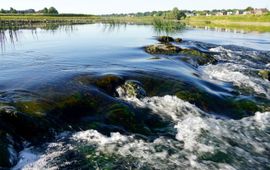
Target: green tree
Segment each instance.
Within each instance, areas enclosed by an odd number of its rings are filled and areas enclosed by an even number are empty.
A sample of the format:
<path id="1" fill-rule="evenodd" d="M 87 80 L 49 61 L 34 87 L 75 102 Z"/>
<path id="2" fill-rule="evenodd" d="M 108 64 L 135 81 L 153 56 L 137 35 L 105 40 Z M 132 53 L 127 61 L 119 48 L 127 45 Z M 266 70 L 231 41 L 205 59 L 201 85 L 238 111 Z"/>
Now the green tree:
<path id="1" fill-rule="evenodd" d="M 48 9 L 48 13 L 51 14 L 58 14 L 58 11 L 55 9 L 57 8 L 51 7 Z"/>
<path id="2" fill-rule="evenodd" d="M 45 7 L 45 8 L 41 10 L 41 12 L 46 14 L 47 12 L 48 14 L 48 8 Z"/>
<path id="3" fill-rule="evenodd" d="M 171 11 L 166 13 L 165 16 L 167 18 L 171 19 L 180 20 L 186 17 L 185 13 L 181 11 L 177 8 L 176 7 Z"/>
<path id="4" fill-rule="evenodd" d="M 17 12 L 14 8 L 10 7 L 10 11 L 8 12 L 13 13 L 17 13 Z"/>
<path id="5" fill-rule="evenodd" d="M 5 13 L 7 12 L 3 9 L 2 8 L 0 13 Z"/>
<path id="6" fill-rule="evenodd" d="M 244 10 L 249 11 L 251 11 L 255 9 L 251 7 L 248 7 Z"/>

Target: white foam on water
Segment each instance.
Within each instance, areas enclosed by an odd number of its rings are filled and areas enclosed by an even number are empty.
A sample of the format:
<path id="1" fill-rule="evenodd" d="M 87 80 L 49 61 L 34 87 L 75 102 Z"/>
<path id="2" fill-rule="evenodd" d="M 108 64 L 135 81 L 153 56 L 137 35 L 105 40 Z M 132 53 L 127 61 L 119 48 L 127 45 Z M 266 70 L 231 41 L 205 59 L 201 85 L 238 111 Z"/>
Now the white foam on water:
<path id="1" fill-rule="evenodd" d="M 226 63 L 226 64 L 209 65 L 203 66 L 200 68 L 207 77 L 208 75 L 210 79 L 218 80 L 232 83 L 236 86 L 237 86 L 241 88 L 250 88 L 254 90 L 257 94 L 265 94 L 269 99 L 270 97 L 270 82 L 262 79 L 258 77 L 254 77 L 250 75 L 245 75 L 245 67 L 235 64 Z"/>
<path id="2" fill-rule="evenodd" d="M 101 153 L 107 155 L 116 155 L 123 157 L 127 160 L 131 158 L 138 160 L 140 165 L 147 165 L 156 169 L 169 169 L 173 168 L 186 169 L 226 169 L 230 170 L 235 169 L 265 168 L 269 162 L 269 152 L 270 146 L 269 142 L 270 138 L 269 134 L 270 122 L 270 112 L 266 112 L 262 113 L 258 112 L 253 116 L 244 118 L 240 120 L 227 120 L 217 119 L 205 113 L 195 106 L 176 97 L 167 95 L 163 97 L 148 97 L 140 99 L 122 97 L 122 99 L 132 104 L 136 107 L 151 109 L 153 113 L 171 117 L 176 129 L 175 139 L 160 137 L 151 142 L 138 139 L 131 135 L 127 136 L 119 133 L 113 133 L 109 136 L 104 135 L 95 130 L 88 130 L 75 133 L 70 137 L 71 144 L 55 143 L 43 154 L 34 162 L 25 166 L 23 169 L 58 169 L 55 165 L 50 165 L 51 161 L 62 155 L 68 150 L 76 148 L 76 146 L 93 146 L 96 148 L 97 156 Z"/>
<path id="3" fill-rule="evenodd" d="M 20 152 L 19 161 L 16 166 L 11 169 L 14 170 L 38 170 L 42 169 L 51 170 L 55 170 L 59 169 L 57 164 L 52 164 L 53 161 L 58 158 L 69 150 L 71 150 L 74 148 L 70 145 L 65 145 L 62 143 L 50 143 L 47 147 L 43 154 L 37 151 L 33 148 L 27 148 Z M 64 164 L 69 164 L 69 162 L 61 162 L 62 166 Z"/>

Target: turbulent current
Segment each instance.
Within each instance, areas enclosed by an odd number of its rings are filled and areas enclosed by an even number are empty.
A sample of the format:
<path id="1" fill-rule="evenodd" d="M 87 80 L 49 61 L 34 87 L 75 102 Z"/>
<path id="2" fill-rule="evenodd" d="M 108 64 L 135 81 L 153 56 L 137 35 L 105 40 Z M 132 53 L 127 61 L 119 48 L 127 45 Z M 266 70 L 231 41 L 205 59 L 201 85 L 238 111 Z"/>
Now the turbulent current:
<path id="1" fill-rule="evenodd" d="M 217 33 L 213 31 L 193 30 L 186 30 L 173 37 L 183 37 L 183 41 L 165 43 L 156 41 L 157 37 L 150 26 L 127 25 L 111 32 L 101 31 L 101 24 L 75 26 L 74 33 L 66 34 L 58 30 L 52 33 L 37 29 L 38 40 L 34 38 L 21 39 L 23 46 L 9 47 L 1 53 L 0 83 L 0 168 L 17 170 L 58 169 L 221 169 L 231 170 L 238 169 L 252 170 L 256 169 L 265 170 L 270 169 L 270 54 L 265 44 L 270 43 L 270 37 L 267 33 L 264 39 L 262 35 L 230 33 Z M 21 30 L 25 35 L 32 35 L 26 30 Z"/>
<path id="2" fill-rule="evenodd" d="M 240 120 L 221 120 L 205 113 L 195 106 L 176 97 L 170 95 L 162 97 L 155 97 L 139 99 L 135 98 L 122 98 L 136 107 L 149 108 L 154 113 L 165 117 L 169 116 L 173 121 L 172 128 L 167 130 L 175 134 L 175 138 L 160 137 L 150 141 L 139 139 L 132 135 L 122 135 L 118 132 L 105 136 L 95 130 L 88 130 L 79 132 L 72 134 L 61 134 L 58 138 L 58 142 L 47 144 L 45 153 L 37 153 L 33 150 L 28 148 L 20 153 L 21 159 L 19 163 L 14 169 L 19 169 L 23 164 L 23 169 L 55 169 L 67 167 L 71 164 L 75 164 L 80 162 L 74 153 L 70 156 L 66 156 L 67 152 L 75 152 L 83 146 L 86 151 L 86 157 L 89 161 L 89 166 L 98 169 L 110 168 L 135 169 L 169 169 L 173 168 L 202 169 L 252 169 L 256 167 L 259 169 L 265 169 L 269 168 L 269 150 L 270 146 L 269 141 L 270 140 L 269 131 L 270 112 L 256 112 L 254 116 L 244 118 Z M 81 165 L 81 168 L 86 167 L 88 165 Z"/>

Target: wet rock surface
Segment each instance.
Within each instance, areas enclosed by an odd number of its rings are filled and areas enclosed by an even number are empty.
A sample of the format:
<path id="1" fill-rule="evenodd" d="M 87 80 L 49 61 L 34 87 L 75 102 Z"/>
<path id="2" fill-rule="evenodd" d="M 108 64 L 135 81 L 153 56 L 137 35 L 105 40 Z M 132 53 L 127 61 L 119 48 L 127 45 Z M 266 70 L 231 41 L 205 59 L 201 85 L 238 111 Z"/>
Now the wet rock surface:
<path id="1" fill-rule="evenodd" d="M 162 36 L 157 39 L 162 43 L 147 46 L 144 48 L 147 53 L 154 55 L 166 55 L 171 56 L 169 55 L 180 56 L 180 57 L 181 60 L 195 66 L 209 64 L 213 64 L 217 63 L 217 59 L 209 52 L 205 52 L 201 51 L 198 49 L 194 49 L 182 48 L 171 43 L 174 42 L 178 42 L 178 43 L 182 42 L 182 39 L 180 38 L 175 39 L 175 40 L 171 37 L 166 36 Z"/>
<path id="2" fill-rule="evenodd" d="M 145 49 L 146 52 L 152 54 L 158 54 L 171 55 L 178 54 L 182 49 L 178 47 L 171 44 L 156 44 L 154 45 L 146 46 Z"/>
<path id="3" fill-rule="evenodd" d="M 258 73 L 258 75 L 262 77 L 262 78 L 270 81 L 270 70 L 260 70 Z"/>

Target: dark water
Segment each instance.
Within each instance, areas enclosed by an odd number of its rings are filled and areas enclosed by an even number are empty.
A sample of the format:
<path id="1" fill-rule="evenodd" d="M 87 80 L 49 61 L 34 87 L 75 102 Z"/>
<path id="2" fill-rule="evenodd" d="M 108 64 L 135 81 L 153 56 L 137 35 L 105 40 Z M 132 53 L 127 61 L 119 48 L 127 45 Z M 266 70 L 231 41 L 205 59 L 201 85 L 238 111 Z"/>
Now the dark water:
<path id="1" fill-rule="evenodd" d="M 269 169 L 270 149 L 270 83 L 267 77 L 262 77 L 259 72 L 270 69 L 270 34 L 219 32 L 209 30 L 187 29 L 174 33 L 172 37 L 181 37 L 184 41 L 175 45 L 184 48 L 189 48 L 211 54 L 218 61 L 211 64 L 199 65 L 185 60 L 183 55 L 150 55 L 143 50 L 144 46 L 158 43 L 154 37 L 159 35 L 152 26 L 134 25 L 119 25 L 115 27 L 104 24 L 93 24 L 89 25 L 77 25 L 70 27 L 62 27 L 52 30 L 37 29 L 33 30 L 20 29 L 11 34 L 9 30 L 3 31 L 1 39 L 2 49 L 0 71 L 0 135 L 5 139 L 2 145 L 7 147 L 10 158 L 7 162 L 16 169 L 124 169 L 232 169 Z M 130 80 L 136 81 L 139 89 L 147 94 L 142 97 L 132 97 L 126 94 L 125 83 Z"/>

